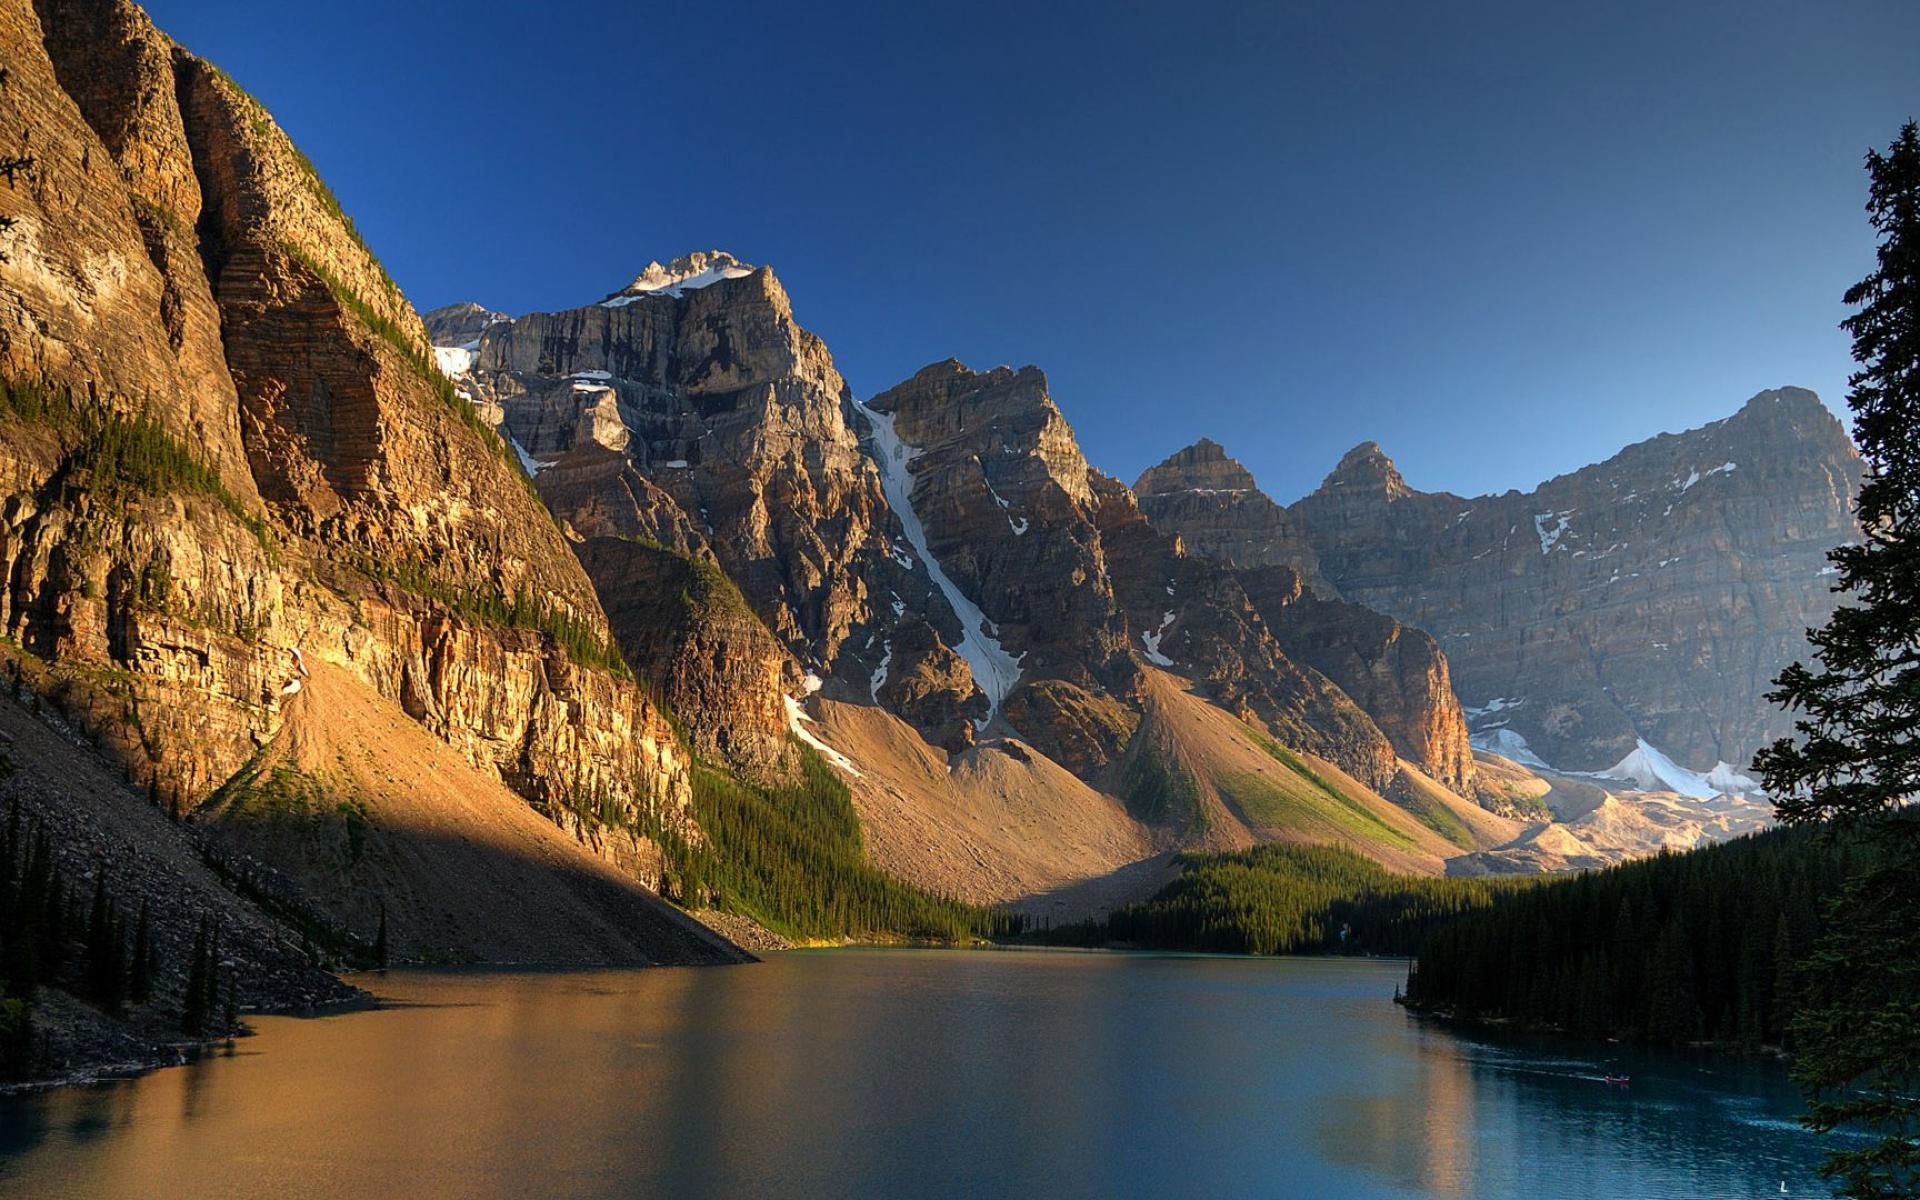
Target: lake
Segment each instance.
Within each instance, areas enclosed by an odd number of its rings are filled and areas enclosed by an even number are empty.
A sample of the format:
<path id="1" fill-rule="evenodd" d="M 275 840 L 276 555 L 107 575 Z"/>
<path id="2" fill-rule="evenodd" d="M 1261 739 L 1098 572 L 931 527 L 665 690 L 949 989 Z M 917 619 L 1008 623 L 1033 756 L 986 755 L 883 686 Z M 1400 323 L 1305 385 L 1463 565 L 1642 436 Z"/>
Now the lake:
<path id="1" fill-rule="evenodd" d="M 1458 1034 L 1409 1016 L 1389 1000 L 1405 964 L 1385 961 L 858 949 L 784 953 L 745 967 L 554 973 L 398 971 L 360 978 L 387 1007 L 320 1018 L 254 1018 L 258 1033 L 226 1053 L 133 1080 L 0 1102 L 0 1194 L 36 1197 L 715 1197 L 1744 1197 L 1825 1195 L 1814 1171 L 1822 1146 L 1792 1123 L 1797 1098 L 1777 1063 L 1623 1052 L 1630 1089 L 1602 1082 L 1608 1049 Z"/>

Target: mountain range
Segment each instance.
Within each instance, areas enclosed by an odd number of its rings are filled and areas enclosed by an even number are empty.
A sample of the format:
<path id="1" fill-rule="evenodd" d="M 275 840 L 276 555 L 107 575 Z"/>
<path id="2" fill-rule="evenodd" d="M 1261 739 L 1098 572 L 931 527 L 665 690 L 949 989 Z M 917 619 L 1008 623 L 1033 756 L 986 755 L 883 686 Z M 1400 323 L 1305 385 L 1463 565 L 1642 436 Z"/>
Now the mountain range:
<path id="1" fill-rule="evenodd" d="M 283 926 L 427 961 L 732 962 L 782 912 L 740 904 L 684 864 L 730 850 L 702 796 L 794 796 L 826 775 L 845 791 L 852 842 L 878 870 L 928 893 L 1069 918 L 1142 894 L 1166 877 L 1173 852 L 1278 840 L 1340 843 L 1413 873 L 1559 869 L 1727 837 L 1768 819 L 1743 764 L 1786 724 L 1762 694 L 1835 604 L 1823 551 L 1849 538 L 1860 462 L 1839 424 L 1809 391 L 1766 391 L 1714 425 L 1649 440 L 1529 492 L 1472 498 L 1414 491 L 1376 445 L 1356 447 L 1309 497 L 1279 504 L 1216 442 L 1199 439 L 1127 485 L 1087 461 L 1043 371 L 937 361 L 875 396 L 856 397 L 772 270 L 714 250 L 650 265 L 625 286 L 561 312 L 510 315 L 470 301 L 418 314 L 267 110 L 121 0 L 0 4 L 0 134 L 32 149 L 30 167 L 0 193 L 0 569 L 0 663 L 18 707 L 62 734 L 33 738 L 12 784 L 82 875 L 164 841 L 190 878 L 158 906 L 178 941 L 205 896 L 243 891 Z M 63 755 L 124 782 L 87 797 L 21 780 L 63 776 Z M 288 1002 L 264 983 L 249 1004 Z"/>

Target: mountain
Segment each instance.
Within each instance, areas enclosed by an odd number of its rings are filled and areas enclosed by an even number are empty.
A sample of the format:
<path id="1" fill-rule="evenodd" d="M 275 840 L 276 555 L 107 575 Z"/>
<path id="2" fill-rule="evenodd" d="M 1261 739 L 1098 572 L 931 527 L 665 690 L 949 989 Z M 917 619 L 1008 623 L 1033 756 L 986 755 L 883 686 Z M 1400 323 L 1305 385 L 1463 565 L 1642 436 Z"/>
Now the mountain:
<path id="1" fill-rule="evenodd" d="M 1635 444 L 1602 463 L 1547 481 L 1532 491 L 1471 498 L 1413 490 L 1378 446 L 1369 442 L 1348 453 L 1320 488 L 1288 509 L 1314 548 L 1316 564 L 1344 597 L 1431 632 L 1443 647 L 1480 742 L 1515 759 L 1705 794 L 1734 779 L 1760 745 L 1790 731 L 1789 719 L 1763 697 L 1778 670 L 1808 654 L 1804 631 L 1823 623 L 1835 605 L 1825 551 L 1855 535 L 1851 506 L 1863 465 L 1839 423 L 1809 390 L 1785 388 L 1759 393 L 1728 419 Z"/>
<path id="2" fill-rule="evenodd" d="M 645 544 L 687 562 L 713 564 L 734 584 L 769 636 L 750 651 L 763 674 L 779 663 L 780 682 L 754 692 L 670 682 L 666 698 L 692 727 L 724 732 L 729 762 L 752 772 L 779 772 L 785 756 L 786 720 L 778 696 L 799 691 L 804 673 L 827 679 L 832 695 L 883 699 L 933 741 L 954 749 L 966 745 L 987 706 L 951 646 L 961 639 L 958 620 L 914 562 L 872 460 L 861 449 L 851 394 L 822 342 L 794 321 L 791 302 L 774 274 L 715 251 L 649 265 L 632 284 L 596 303 L 554 314 L 537 313 L 485 326 L 453 379 L 519 451 L 545 502 L 584 545 L 611 540 Z M 716 659 L 693 648 L 658 647 L 636 667 L 669 681 L 702 677 Z M 454 306 L 428 314 L 438 342 L 451 351 L 472 327 L 472 306 Z M 634 556 L 606 548 L 587 556 L 602 571 Z M 625 644 L 637 640 L 631 626 L 616 630 Z"/>
<path id="3" fill-rule="evenodd" d="M 974 373 L 956 363 L 938 364 L 865 403 L 855 403 L 822 344 L 793 321 L 791 303 L 773 274 L 718 251 L 650 265 L 632 285 L 591 306 L 487 324 L 454 380 L 525 454 L 541 494 L 572 531 L 616 614 L 623 606 L 603 541 L 622 541 L 719 568 L 793 661 L 779 686 L 797 695 L 803 671 L 818 674 L 826 698 L 882 705 L 952 752 L 991 732 L 1019 731 L 1085 777 L 1117 760 L 1130 727 L 1113 700 L 1137 685 L 1138 658 L 1165 660 L 1180 645 L 1223 704 L 1286 729 L 1304 747 L 1344 757 L 1357 774 L 1384 783 L 1394 774 L 1392 748 L 1334 687 L 1292 666 L 1251 616 L 1249 601 L 1220 571 L 1181 555 L 1145 523 L 1125 488 L 1088 466 L 1037 370 Z M 769 752 L 735 757 L 744 767 L 772 768 L 781 726 L 762 686 L 750 713 L 742 689 L 667 690 L 681 716 Z M 428 314 L 439 343 L 468 331 L 479 306 L 460 305 Z M 645 660 L 672 677 L 677 649 L 662 644 Z M 1190 597 L 1169 597 L 1188 578 Z"/>
<path id="4" fill-rule="evenodd" d="M 857 399 L 771 269 L 714 249 L 648 265 L 627 284 L 565 311 L 514 315 L 470 301 L 417 316 L 305 159 L 256 101 L 117 0 L 50 0 L 4 9 L 6 134 L 40 150 L 0 195 L 0 568 L 0 667 L 28 706 L 95 747 L 164 813 L 175 851 L 203 856 L 266 910 L 350 948 L 387 929 L 396 957 L 457 961 L 735 962 L 739 951 L 659 900 L 659 891 L 748 937 L 755 917 L 796 936 L 897 935 L 890 912 L 945 930 L 986 930 L 1002 919 L 924 893 L 1067 915 L 1151 891 L 1175 850 L 1292 841 L 1338 844 L 1415 873 L 1552 868 L 1733 830 L 1751 813 L 1623 808 L 1615 793 L 1708 796 L 1745 783 L 1694 745 L 1682 702 L 1632 678 L 1631 621 L 1611 609 L 1562 625 L 1565 584 L 1596 564 L 1643 565 L 1645 536 L 1672 529 L 1691 591 L 1657 594 L 1670 645 L 1729 651 L 1815 612 L 1789 585 L 1835 531 L 1815 493 L 1817 424 L 1792 394 L 1619 468 L 1480 503 L 1412 493 L 1378 452 L 1357 453 L 1314 498 L 1281 507 L 1217 443 L 1199 441 L 1126 486 L 1088 462 L 1042 371 L 936 362 L 873 397 Z M 1538 535 L 1480 567 L 1502 522 Z M 1465 719 L 1477 711 L 1508 758 L 1472 750 Z M 1746 736 L 1725 686 L 1722 740 Z M 1584 686 L 1615 706 L 1568 717 Z M 1711 612 L 1737 576 L 1746 611 Z M 1827 475 L 1829 509 L 1846 498 L 1844 463 Z M 1668 490 L 1660 526 L 1641 530 L 1657 486 Z M 1592 654 L 1552 657 L 1568 628 Z"/>
<path id="5" fill-rule="evenodd" d="M 1133 488 L 1141 508 L 1157 527 L 1178 536 L 1188 553 L 1244 570 L 1275 566 L 1292 568 L 1313 594 L 1334 599 L 1338 593 L 1320 572 L 1315 548 L 1289 512 L 1259 489 L 1251 472 L 1228 456 L 1223 445 L 1203 437 L 1140 475 Z"/>
<path id="6" fill-rule="evenodd" d="M 740 953 L 666 909 L 643 884 L 659 880 L 663 831 L 691 837 L 689 755 L 662 710 L 622 662 L 592 583 L 508 451 L 437 372 L 423 325 L 308 163 L 263 108 L 214 67 L 168 41 L 136 6 L 116 0 L 49 0 L 0 6 L 0 43 L 8 50 L 0 135 L 33 151 L 0 195 L 0 464 L 0 667 L 29 701 L 97 748 L 163 811 L 179 816 L 158 835 L 227 865 L 334 938 L 368 941 L 387 914 L 396 957 L 737 962 Z M 591 920 L 622 930 L 617 939 L 522 936 Z M 508 863 L 487 887 L 476 863 Z"/>
<path id="7" fill-rule="evenodd" d="M 1150 526 L 1126 487 L 1088 465 L 1037 367 L 979 373 L 948 360 L 865 403 L 897 512 L 922 529 L 921 556 L 935 563 L 955 609 L 978 608 L 969 632 L 979 648 L 970 657 L 1024 722 L 1020 727 L 1046 752 L 1086 757 L 1090 767 L 1120 755 L 1118 742 L 1080 746 L 1082 696 L 1124 697 L 1138 689 L 1142 665 L 1166 668 L 1198 683 L 1213 702 L 1297 748 L 1323 754 L 1371 786 L 1385 786 L 1395 771 L 1393 749 L 1365 715 L 1324 679 L 1287 659 L 1232 576 L 1188 555 Z"/>
<path id="8" fill-rule="evenodd" d="M 1465 718 L 1453 691 L 1447 660 L 1429 635 L 1360 605 L 1346 602 L 1321 574 L 1316 553 L 1295 519 L 1256 486 L 1253 476 L 1217 443 L 1204 438 L 1144 472 L 1134 486 L 1141 508 L 1156 528 L 1178 538 L 1185 550 L 1230 568 L 1287 654 L 1331 679 L 1387 734 L 1395 750 L 1442 784 L 1466 795 L 1475 795 L 1476 775 Z"/>
<path id="9" fill-rule="evenodd" d="M 1179 844 L 1240 844 L 1301 831 L 1248 814 L 1212 776 L 1217 756 L 1190 756 L 1152 696 L 1172 690 L 1218 710 L 1260 771 L 1289 769 L 1260 747 L 1260 738 L 1323 761 L 1368 811 L 1391 808 L 1388 824 L 1408 819 L 1386 795 L 1407 790 L 1396 744 L 1338 685 L 1285 653 L 1238 576 L 1156 530 L 1125 487 L 1087 464 L 1039 369 L 977 371 L 945 361 L 864 402 L 856 401 L 771 270 L 713 250 L 647 266 L 628 286 L 570 311 L 503 318 L 471 301 L 427 313 L 426 323 L 451 382 L 510 440 L 595 581 L 627 658 L 662 690 L 699 752 L 770 781 L 791 770 L 787 734 L 821 747 L 843 767 L 878 859 L 926 886 L 974 900 L 1018 900 L 1101 875 Z M 989 865 L 974 842 L 988 811 L 1032 825 L 1038 844 L 1000 848 Z M 1020 807 L 1012 781 L 1044 793 L 1044 816 Z M 1423 844 L 1422 870 L 1463 847 Z M 943 786 L 927 787 L 922 764 L 947 759 Z M 1441 773 L 1456 781 L 1471 770 L 1470 756 Z M 694 581 L 728 603 L 698 602 Z M 1369 837 L 1330 827 L 1321 836 Z"/>

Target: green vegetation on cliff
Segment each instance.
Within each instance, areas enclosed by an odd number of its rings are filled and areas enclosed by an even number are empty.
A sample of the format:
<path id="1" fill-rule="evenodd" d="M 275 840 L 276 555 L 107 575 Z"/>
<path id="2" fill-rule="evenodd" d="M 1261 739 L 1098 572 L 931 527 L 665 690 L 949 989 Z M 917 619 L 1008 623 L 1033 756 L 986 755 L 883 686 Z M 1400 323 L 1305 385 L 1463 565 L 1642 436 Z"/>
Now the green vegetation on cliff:
<path id="1" fill-rule="evenodd" d="M 49 389 L 31 381 L 0 379 L 0 418 L 43 426 L 68 436 L 73 449 L 68 465 L 86 472 L 85 487 L 107 495 L 163 495 L 180 492 L 210 497 L 245 526 L 265 545 L 269 540 L 264 522 L 227 488 L 216 469 L 194 450 L 146 414 L 129 415 L 80 400 L 64 389 Z"/>
<path id="2" fill-rule="evenodd" d="M 524 584 L 508 598 L 496 588 L 478 588 L 447 581 L 440 572 L 417 560 L 402 558 L 387 560 L 364 554 L 346 555 L 358 570 L 375 580 L 389 582 L 418 597 L 437 601 L 457 615 L 474 621 L 544 634 L 580 665 L 603 669 L 622 679 L 633 679 L 631 670 L 611 638 L 602 636 L 588 623 L 564 608 L 542 602 Z"/>
<path id="3" fill-rule="evenodd" d="M 951 941 L 1018 933 L 1024 921 L 1012 914 L 933 895 L 886 875 L 867 860 L 849 789 L 816 751 L 796 745 L 802 765 L 798 781 L 776 787 L 746 782 L 706 765 L 694 768 L 693 813 L 709 842 L 695 847 L 671 830 L 651 831 L 667 850 L 669 861 L 668 893 L 691 903 L 710 896 L 716 907 L 746 915 L 778 933 L 795 938 L 909 938 Z"/>
<path id="4" fill-rule="evenodd" d="M 1389 825 L 1360 802 L 1331 783 L 1298 754 L 1256 729 L 1251 736 L 1269 756 L 1286 766 L 1296 778 L 1288 786 L 1276 782 L 1261 790 L 1252 791 L 1240 803 L 1255 805 L 1250 814 L 1256 821 L 1274 828 L 1288 828 L 1325 819 L 1353 835 L 1369 841 L 1410 850 L 1416 845 L 1407 834 Z"/>
<path id="5" fill-rule="evenodd" d="M 488 450 L 507 464 L 528 492 L 537 498 L 537 493 L 504 438 L 481 418 L 471 402 L 465 399 L 433 361 L 428 350 L 408 336 L 407 332 L 375 308 L 317 259 L 289 241 L 281 245 L 287 255 L 311 272 L 342 307 L 352 314 L 371 333 L 389 345 L 441 403 L 458 421 L 479 436 Z"/>

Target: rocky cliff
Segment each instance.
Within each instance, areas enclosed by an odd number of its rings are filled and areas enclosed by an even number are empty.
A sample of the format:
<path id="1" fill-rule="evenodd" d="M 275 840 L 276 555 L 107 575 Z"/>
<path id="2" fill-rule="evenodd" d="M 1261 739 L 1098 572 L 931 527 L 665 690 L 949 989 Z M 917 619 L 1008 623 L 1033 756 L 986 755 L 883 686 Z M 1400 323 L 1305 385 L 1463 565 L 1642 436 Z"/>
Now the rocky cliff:
<path id="1" fill-rule="evenodd" d="M 896 485 L 891 498 L 919 529 L 924 549 L 970 619 L 975 676 L 990 675 L 1023 734 L 1064 761 L 1100 765 L 1117 760 L 1123 745 L 1109 738 L 1123 723 L 1090 719 L 1101 695 L 1136 708 L 1141 664 L 1172 670 L 1200 684 L 1208 700 L 1299 748 L 1323 755 L 1369 783 L 1382 784 L 1394 775 L 1394 751 L 1372 722 L 1318 672 L 1302 669 L 1284 654 L 1232 573 L 1188 554 L 1149 524 L 1127 487 L 1088 466 L 1039 369 L 976 371 L 948 360 L 867 401 L 877 451 Z"/>
<path id="2" fill-rule="evenodd" d="M 1230 569 L 1287 656 L 1329 678 L 1381 728 L 1399 754 L 1437 781 L 1467 796 L 1476 795 L 1476 776 L 1466 720 L 1452 688 L 1448 663 L 1431 636 L 1360 605 L 1346 602 L 1321 575 L 1317 555 L 1295 519 L 1259 489 L 1251 473 L 1214 442 L 1203 438 L 1144 473 L 1134 487 L 1142 510 L 1159 530 L 1177 538 L 1187 551 Z"/>
<path id="3" fill-rule="evenodd" d="M 0 402 L 0 621 L 14 665 L 163 806 L 190 814 L 276 735 L 311 666 L 332 664 L 445 743 L 476 773 L 505 784 L 611 856 L 641 861 L 639 829 L 686 821 L 688 756 L 665 719 L 620 662 L 593 586 L 505 448 L 434 370 L 424 328 L 308 163 L 263 109 L 216 69 L 169 42 L 134 5 L 113 0 L 0 2 L 0 138 L 30 160 L 1 191 Z"/>
<path id="4" fill-rule="evenodd" d="M 798 695 L 803 668 L 826 679 L 829 695 L 884 703 L 944 745 L 964 746 L 986 704 L 950 647 L 959 638 L 959 622 L 913 558 L 855 428 L 852 399 L 824 344 L 795 321 L 790 300 L 774 274 L 715 251 L 650 266 L 629 287 L 582 308 L 486 323 L 469 351 L 456 341 L 474 329 L 473 306 L 454 306 L 428 315 L 453 380 L 520 450 L 546 503 L 581 537 L 639 539 L 720 567 L 797 665 L 779 687 Z M 727 703 L 728 688 L 702 685 L 715 702 L 684 714 L 724 730 L 734 764 L 753 770 L 774 769 L 785 730 L 775 690 Z M 597 574 L 614 566 L 604 553 L 588 560 L 611 603 L 623 580 Z M 682 678 L 704 670 L 691 660 L 672 668 Z"/>
<path id="5" fill-rule="evenodd" d="M 1390 738 L 1332 682 L 1288 658 L 1232 572 L 1183 550 L 1144 518 L 1130 491 L 1086 463 L 1039 370 L 974 372 L 955 362 L 937 364 L 865 403 L 855 403 L 821 342 L 799 325 L 775 275 L 718 251 L 652 264 L 627 287 L 580 309 L 502 319 L 471 302 L 428 313 L 429 333 L 449 378 L 511 439 L 550 506 L 568 524 L 629 656 L 658 679 L 701 749 L 757 774 L 780 772 L 788 698 L 804 696 L 803 672 L 821 676 L 826 698 L 884 707 L 951 752 L 982 736 L 1019 735 L 1089 781 L 1118 772 L 1140 719 L 1140 665 L 1175 666 L 1226 711 L 1383 787 L 1399 770 Z M 709 605 L 683 603 L 677 580 L 732 584 L 772 640 Z"/>
<path id="6" fill-rule="evenodd" d="M 1481 741 L 1565 769 L 1600 770 L 1661 753 L 1703 774 L 1719 762 L 1744 767 L 1757 747 L 1788 730 L 1787 719 L 1763 697 L 1777 671 L 1807 653 L 1804 630 L 1822 624 L 1834 606 L 1825 552 L 1854 534 L 1851 502 L 1862 467 L 1841 426 L 1811 392 L 1789 388 L 1759 393 L 1733 416 L 1692 431 L 1637 443 L 1602 463 L 1547 481 L 1531 492 L 1469 498 L 1412 490 L 1380 448 L 1370 442 L 1350 452 L 1316 492 L 1289 508 L 1315 547 L 1319 564 L 1342 594 L 1437 636 Z"/>
<path id="7" fill-rule="evenodd" d="M 1179 537 L 1186 550 L 1193 555 L 1243 569 L 1282 566 L 1295 570 L 1314 594 L 1333 598 L 1338 593 L 1321 574 L 1314 549 L 1289 513 L 1258 487 L 1251 472 L 1228 456 L 1223 445 L 1203 437 L 1140 475 L 1133 486 L 1139 505 L 1156 527 Z"/>

